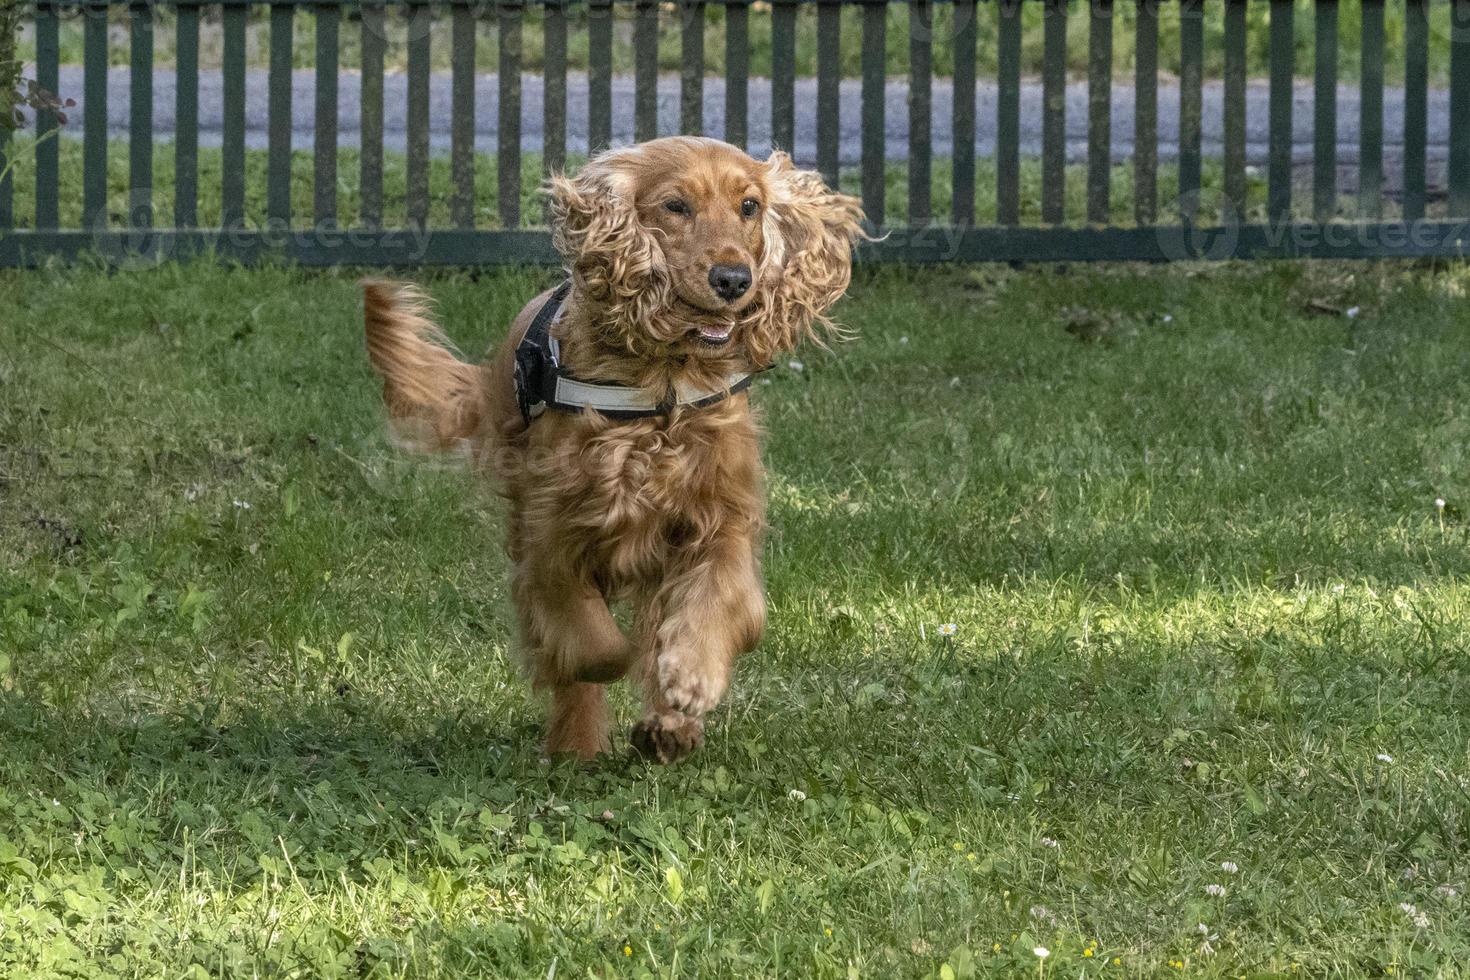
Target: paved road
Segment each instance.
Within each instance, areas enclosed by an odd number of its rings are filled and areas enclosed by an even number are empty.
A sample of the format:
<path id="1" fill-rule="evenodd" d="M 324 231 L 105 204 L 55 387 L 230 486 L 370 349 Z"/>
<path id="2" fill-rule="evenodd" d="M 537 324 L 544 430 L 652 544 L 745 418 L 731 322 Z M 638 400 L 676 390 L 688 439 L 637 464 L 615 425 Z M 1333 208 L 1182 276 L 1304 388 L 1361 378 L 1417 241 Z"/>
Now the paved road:
<path id="1" fill-rule="evenodd" d="M 894 80 L 886 88 L 886 146 L 889 159 L 907 159 L 908 91 L 905 81 Z M 852 80 L 841 82 L 840 157 L 845 165 L 860 162 L 860 82 Z M 498 79 L 491 73 L 476 77 L 476 147 L 493 153 L 497 142 Z M 255 69 L 246 77 L 246 139 L 249 146 L 264 147 L 267 140 L 267 74 Z M 385 142 L 390 150 L 403 150 L 406 142 L 406 77 L 396 73 L 385 78 Z M 1134 91 L 1122 84 L 1112 92 L 1112 155 L 1115 161 L 1126 161 L 1133 153 Z M 807 78 L 796 83 L 797 159 L 809 163 L 815 159 L 816 82 Z M 1253 82 L 1247 89 L 1248 163 L 1264 165 L 1267 154 L 1267 87 Z M 314 112 L 314 74 L 308 69 L 293 74 L 293 143 L 300 148 L 311 147 Z M 1442 173 L 1447 155 L 1449 96 L 1443 89 L 1429 92 L 1429 155 L 1432 179 Z M 221 135 L 222 82 L 218 72 L 204 72 L 200 79 L 200 134 L 205 145 L 219 145 Z M 538 152 L 543 140 L 542 77 L 528 74 L 523 75 L 522 149 Z M 1087 157 L 1087 87 L 1075 82 L 1067 88 L 1067 153 L 1073 162 Z M 1359 103 L 1356 87 L 1338 91 L 1338 158 L 1345 166 L 1357 162 Z M 770 82 L 764 78 L 750 80 L 750 151 L 763 155 L 770 147 Z M 448 152 L 451 78 L 436 73 L 430 82 L 430 139 L 434 152 Z M 568 145 L 572 152 L 585 152 L 587 145 L 587 86 L 585 74 L 573 74 L 568 81 Z M 936 156 L 951 156 L 953 90 L 948 80 L 934 81 L 932 139 Z M 1161 158 L 1177 156 L 1179 99 L 1178 85 L 1160 81 L 1158 123 Z M 1039 82 L 1027 81 L 1021 92 L 1022 154 L 1040 155 L 1042 96 Z M 1311 160 L 1313 97 L 1310 83 L 1297 85 L 1294 97 L 1294 157 L 1299 163 Z M 357 145 L 361 111 L 355 72 L 344 72 L 340 81 L 339 128 L 341 145 Z M 977 152 L 983 157 L 994 154 L 997 91 L 994 84 L 980 83 L 977 93 Z M 1207 157 L 1221 153 L 1223 91 L 1217 83 L 1205 85 L 1202 141 Z M 113 68 L 109 75 L 109 128 L 114 137 L 128 134 L 129 69 Z M 167 70 L 154 73 L 155 132 L 160 139 L 172 139 L 174 120 L 174 76 Z M 1385 91 L 1385 160 L 1391 175 L 1401 151 L 1402 88 Z M 633 78 L 615 77 L 613 83 L 615 141 L 633 140 Z M 659 133 L 674 133 L 679 126 L 679 78 L 663 75 L 658 86 Z M 705 81 L 704 112 L 706 133 L 724 134 L 724 80 L 711 77 Z M 81 120 L 82 77 L 79 66 L 62 67 L 61 92 L 79 100 L 72 119 Z"/>

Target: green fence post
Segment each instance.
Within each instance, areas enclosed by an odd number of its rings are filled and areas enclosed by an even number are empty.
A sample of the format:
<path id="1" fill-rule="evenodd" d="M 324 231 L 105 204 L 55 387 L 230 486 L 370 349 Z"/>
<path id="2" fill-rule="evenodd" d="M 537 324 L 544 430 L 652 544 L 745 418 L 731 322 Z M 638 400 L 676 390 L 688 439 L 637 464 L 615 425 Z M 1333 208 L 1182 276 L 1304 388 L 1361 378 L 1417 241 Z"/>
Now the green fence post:
<path id="1" fill-rule="evenodd" d="M 1338 0 L 1315 0 L 1314 115 L 1314 166 L 1313 205 L 1314 221 L 1323 222 L 1333 220 L 1337 210 L 1337 91 L 1338 63 Z"/>
<path id="2" fill-rule="evenodd" d="M 637 0 L 634 13 L 635 139 L 639 142 L 655 139 L 658 134 L 657 105 L 658 55 L 658 4 L 652 0 Z"/>
<path id="3" fill-rule="evenodd" d="M 35 125 L 36 140 L 36 202 L 35 225 L 36 229 L 55 229 L 59 223 L 59 144 L 58 121 L 53 111 L 43 110 L 36 114 Z M 36 12 L 36 39 L 37 83 L 44 90 L 55 95 L 59 87 L 59 18 L 54 3 L 43 0 Z"/>
<path id="4" fill-rule="evenodd" d="M 386 11 L 383 2 L 365 2 L 361 7 L 361 63 L 360 100 L 361 104 L 360 193 L 359 219 L 364 228 L 376 230 L 383 226 L 384 57 L 386 45 Z"/>
<path id="5" fill-rule="evenodd" d="M 678 8 L 682 18 L 681 45 L 680 132 L 691 135 L 702 135 L 703 129 L 704 61 L 705 4 L 700 0 L 684 0 Z"/>
<path id="6" fill-rule="evenodd" d="M 1066 73 L 1068 0 L 1044 0 L 1042 159 L 1042 188 L 1041 201 L 1042 221 L 1052 224 L 1061 224 L 1065 219 L 1065 151 Z"/>
<path id="7" fill-rule="evenodd" d="M 795 0 L 775 0 L 772 6 L 772 75 L 771 82 L 772 102 L 772 141 L 775 148 L 794 153 L 795 20 L 797 8 Z"/>
<path id="8" fill-rule="evenodd" d="M 726 30 L 725 140 L 734 145 L 745 149 L 748 139 L 748 88 L 749 64 L 748 1 L 744 0 L 731 0 L 725 6 Z"/>
<path id="9" fill-rule="evenodd" d="M 1111 140 L 1111 94 L 1113 47 L 1113 0 L 1092 0 L 1090 5 L 1088 91 L 1089 108 L 1088 129 L 1089 150 L 1088 155 L 1087 202 L 1088 222 L 1095 224 L 1106 224 L 1110 218 Z"/>
<path id="10" fill-rule="evenodd" d="M 428 225 L 429 199 L 429 100 L 432 12 L 427 3 L 415 2 L 408 5 L 406 139 L 406 212 L 409 226 L 421 230 Z"/>
<path id="11" fill-rule="evenodd" d="M 198 66 L 199 10 L 196 4 L 187 1 L 176 7 L 175 93 L 175 179 L 174 222 L 175 228 L 186 229 L 197 226 L 198 174 Z"/>
<path id="12" fill-rule="evenodd" d="M 292 105 L 292 77 L 294 42 L 294 2 L 276 2 L 270 6 L 269 61 L 268 81 L 267 220 L 270 226 L 283 230 L 291 227 L 291 169 L 293 118 Z"/>
<path id="13" fill-rule="evenodd" d="M 1157 217 L 1157 52 L 1158 27 L 1157 0 L 1136 0 L 1135 70 L 1134 196 L 1136 223 L 1141 226 L 1152 225 Z"/>
<path id="14" fill-rule="evenodd" d="M 475 83 L 476 61 L 476 13 L 468 2 L 457 2 L 452 8 L 451 71 L 451 178 L 453 187 L 450 204 L 451 218 L 456 227 L 469 230 L 475 226 L 475 128 L 476 106 Z M 550 108 L 552 81 L 552 60 L 555 53 L 548 43 L 545 97 Z M 549 33 L 553 12 L 560 18 L 560 0 L 547 0 L 545 24 Z M 564 106 L 565 72 L 565 45 L 564 22 L 562 18 L 561 80 L 562 102 Z M 554 127 L 549 111 L 546 120 L 548 153 Z"/>
<path id="15" fill-rule="evenodd" d="M 954 0 L 953 68 L 952 159 L 952 197 L 951 220 L 955 226 L 967 227 L 975 223 L 975 184 L 977 3 L 973 0 Z"/>
<path id="16" fill-rule="evenodd" d="M 315 4 L 316 30 L 315 100 L 313 216 L 317 229 L 334 228 L 338 222 L 337 205 L 338 83 L 339 28 L 340 10 L 336 3 Z"/>
<path id="17" fill-rule="evenodd" d="M 885 224 L 886 137 L 885 130 L 886 74 L 886 0 L 867 0 L 863 4 L 861 65 L 862 69 L 862 201 L 869 222 L 876 227 Z"/>
<path id="18" fill-rule="evenodd" d="M 932 216 L 931 188 L 932 172 L 932 28 L 934 12 L 929 0 L 909 0 L 910 51 L 909 114 L 909 182 L 908 220 L 911 227 L 920 227 L 929 223 Z"/>
<path id="19" fill-rule="evenodd" d="M 996 165 L 997 171 L 996 192 L 997 220 L 1001 225 L 1018 225 L 1020 215 L 1019 116 L 1021 64 L 1021 22 L 1022 0 L 997 0 L 999 22 L 997 36 L 998 89 L 996 131 Z"/>
<path id="20" fill-rule="evenodd" d="M 82 224 L 85 229 L 94 232 L 105 230 L 109 222 L 107 195 L 108 157 L 107 106 L 108 45 L 107 0 L 89 0 L 83 7 L 84 30 L 83 125 L 83 203 Z"/>
<path id="21" fill-rule="evenodd" d="M 222 165 L 221 228 L 238 229 L 245 224 L 245 156 L 246 44 L 247 8 L 241 0 L 234 0 L 222 6 L 223 36 L 222 67 Z"/>
<path id="22" fill-rule="evenodd" d="M 1270 0 L 1269 56 L 1268 189 L 1268 215 L 1273 222 L 1284 222 L 1290 219 L 1292 194 L 1294 37 L 1294 0 Z"/>
<path id="23" fill-rule="evenodd" d="M 503 228 L 512 229 L 520 225 L 521 109 L 522 18 L 524 8 L 520 0 L 501 0 L 498 10 L 499 60 L 499 99 L 497 132 L 499 218 Z"/>
<path id="24" fill-rule="evenodd" d="M 1383 153 L 1384 49 L 1384 0 L 1361 0 L 1362 34 L 1360 68 L 1360 130 L 1358 207 L 1359 217 L 1377 221 L 1382 215 Z"/>

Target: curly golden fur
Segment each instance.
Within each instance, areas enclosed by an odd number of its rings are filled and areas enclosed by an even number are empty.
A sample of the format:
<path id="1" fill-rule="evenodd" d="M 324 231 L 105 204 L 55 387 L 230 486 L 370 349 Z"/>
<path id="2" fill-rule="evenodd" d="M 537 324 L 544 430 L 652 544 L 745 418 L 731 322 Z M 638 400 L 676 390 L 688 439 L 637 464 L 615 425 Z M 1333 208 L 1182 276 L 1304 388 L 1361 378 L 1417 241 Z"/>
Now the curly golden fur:
<path id="1" fill-rule="evenodd" d="M 401 441 L 427 451 L 465 443 L 509 500 L 508 550 L 524 660 L 535 686 L 551 691 L 547 751 L 587 758 L 610 749 L 610 720 L 602 686 L 631 673 L 642 689 L 646 711 L 631 733 L 634 748 L 662 762 L 675 761 L 702 743 L 705 717 L 723 697 L 736 656 L 755 647 L 765 627 L 765 608 L 758 554 L 764 511 L 757 425 L 745 392 L 703 408 L 677 408 L 654 418 L 614 420 L 595 412 L 548 412 L 525 426 L 513 389 L 513 353 L 548 293 L 527 304 L 494 357 L 477 367 L 461 362 L 426 314 L 424 297 L 411 286 L 365 282 L 368 355 L 384 381 L 384 398 Z M 775 356 L 835 329 L 825 314 L 849 283 L 853 242 L 863 236 L 860 206 L 777 152 L 762 163 L 716 140 L 679 136 L 603 153 L 573 177 L 555 177 L 550 186 L 555 240 L 573 285 L 554 328 L 566 366 L 578 377 L 669 392 L 678 384 L 717 388 L 732 372 L 768 368 Z M 628 600 L 634 613 L 630 638 L 615 623 L 607 603 Z"/>

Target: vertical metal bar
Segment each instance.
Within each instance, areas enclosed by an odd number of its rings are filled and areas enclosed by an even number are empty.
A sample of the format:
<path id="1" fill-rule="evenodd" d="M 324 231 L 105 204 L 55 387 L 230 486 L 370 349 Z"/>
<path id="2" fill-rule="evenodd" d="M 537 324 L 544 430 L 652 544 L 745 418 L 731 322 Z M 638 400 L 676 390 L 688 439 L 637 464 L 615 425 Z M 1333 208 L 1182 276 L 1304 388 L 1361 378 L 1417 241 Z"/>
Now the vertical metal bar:
<path id="1" fill-rule="evenodd" d="M 12 135 L 9 129 L 0 129 L 0 230 L 14 228 L 14 216 L 13 169 L 10 164 L 11 145 Z"/>
<path id="2" fill-rule="evenodd" d="M 1158 23 L 1157 0 L 1136 0 L 1135 75 L 1134 185 L 1135 219 L 1137 224 L 1142 226 L 1153 225 L 1157 216 L 1157 131 Z"/>
<path id="3" fill-rule="evenodd" d="M 225 228 L 237 227 L 244 224 L 245 170 L 244 137 L 245 126 L 246 8 L 242 3 L 223 6 L 222 99 L 222 172 L 221 225 Z"/>
<path id="4" fill-rule="evenodd" d="M 1451 6 L 1450 45 L 1450 112 L 1449 189 L 1448 212 L 1450 217 L 1459 218 L 1470 216 L 1470 0 L 1453 0 Z"/>
<path id="5" fill-rule="evenodd" d="M 1224 20 L 1223 165 L 1224 196 L 1231 211 L 1228 220 L 1237 221 L 1243 218 L 1246 205 L 1246 158 L 1247 142 L 1246 117 L 1246 46 L 1247 0 L 1226 0 Z"/>
<path id="6" fill-rule="evenodd" d="M 1201 172 L 1203 26 L 1203 9 L 1201 0 L 1181 0 L 1181 26 L 1180 135 L 1179 158 L 1179 215 L 1182 222 L 1191 223 L 1196 220 L 1200 201 Z"/>
<path id="7" fill-rule="evenodd" d="M 520 223 L 521 115 L 522 18 L 524 9 L 520 0 L 502 0 L 499 7 L 498 39 L 499 43 L 499 108 L 497 129 L 498 183 L 498 207 L 501 224 L 506 228 L 516 228 Z"/>
<path id="8" fill-rule="evenodd" d="M 365 228 L 380 229 L 383 222 L 384 56 L 386 45 L 386 9 L 382 2 L 364 2 L 361 7 L 361 80 L 360 221 Z"/>
<path id="9" fill-rule="evenodd" d="M 428 172 L 429 166 L 429 76 L 431 53 L 432 9 L 425 3 L 412 3 L 407 10 L 408 23 L 407 50 L 406 216 L 410 227 L 423 228 L 427 225 L 429 206 Z"/>
<path id="10" fill-rule="evenodd" d="M 639 143 L 656 138 L 657 132 L 658 4 L 652 0 L 638 0 L 635 6 L 634 43 L 635 75 L 635 138 Z"/>
<path id="11" fill-rule="evenodd" d="M 1313 207 L 1314 219 L 1319 222 L 1331 221 L 1337 210 L 1337 90 L 1338 62 L 1338 0 L 1315 0 L 1314 112 L 1314 162 Z"/>
<path id="12" fill-rule="evenodd" d="M 975 0 L 954 0 L 953 67 L 953 98 L 952 221 L 957 226 L 971 226 L 975 222 L 976 46 L 976 22 L 977 6 Z"/>
<path id="13" fill-rule="evenodd" d="M 931 162 L 932 148 L 932 28 L 934 12 L 929 0 L 909 0 L 910 46 L 908 200 L 909 224 L 916 227 L 928 224 L 932 214 L 931 188 L 932 172 Z"/>
<path id="14" fill-rule="evenodd" d="M 819 0 L 817 7 L 817 116 L 816 121 L 817 167 L 829 185 L 836 188 L 840 175 L 840 40 L 841 4 L 830 0 Z"/>
<path id="15" fill-rule="evenodd" d="M 107 200 L 107 89 L 108 45 L 106 0 L 91 0 L 83 9 L 84 24 L 83 187 L 83 228 L 93 231 L 104 230 L 108 223 Z"/>
<path id="16" fill-rule="evenodd" d="M 772 7 L 772 140 L 775 147 L 789 152 L 794 149 L 795 22 L 797 8 L 795 0 L 775 0 Z"/>
<path id="17" fill-rule="evenodd" d="M 1087 195 L 1088 221 L 1097 224 L 1107 224 L 1110 215 L 1111 141 L 1111 92 L 1113 49 L 1113 0 L 1093 0 L 1090 6 L 1089 37 L 1089 79 L 1088 84 L 1089 114 L 1088 137 L 1089 141 Z"/>
<path id="18" fill-rule="evenodd" d="M 1294 0 L 1270 0 L 1269 50 L 1268 197 L 1268 216 L 1274 223 L 1289 220 L 1291 211 L 1292 185 L 1294 38 Z"/>
<path id="19" fill-rule="evenodd" d="M 316 29 L 314 175 L 313 215 L 317 227 L 334 227 L 337 223 L 337 191 L 338 67 L 340 8 L 334 3 L 322 3 L 315 6 Z"/>
<path id="20" fill-rule="evenodd" d="M 59 223 L 59 145 L 58 120 L 53 112 L 43 110 L 36 115 L 36 204 L 35 227 L 39 229 L 55 229 Z M 59 86 L 59 22 L 56 7 L 47 1 L 38 6 L 36 22 L 37 82 L 45 92 L 56 94 Z"/>
<path id="21" fill-rule="evenodd" d="M 679 10 L 683 19 L 681 37 L 681 133 L 701 136 L 703 130 L 704 60 L 705 4 L 700 0 L 680 4 Z"/>
<path id="22" fill-rule="evenodd" d="M 748 93 L 749 59 L 748 4 L 742 0 L 733 0 L 725 5 L 726 31 L 726 80 L 725 141 L 745 149 L 748 137 Z"/>
<path id="23" fill-rule="evenodd" d="M 294 40 L 294 5 L 287 3 L 274 3 L 270 11 L 268 123 L 267 221 L 270 226 L 283 229 L 291 226 L 291 164 L 293 119 L 292 110 L 292 75 Z"/>
<path id="24" fill-rule="evenodd" d="M 174 225 L 179 228 L 191 228 L 197 224 L 198 149 L 198 60 L 199 14 L 197 5 L 191 4 L 177 6 L 175 61 L 176 96 L 175 113 L 175 186 Z"/>
<path id="25" fill-rule="evenodd" d="M 1427 0 L 1406 0 L 1405 104 L 1403 122 L 1403 217 L 1410 221 L 1422 218 L 1425 210 L 1426 188 L 1425 150 L 1427 137 L 1427 58 L 1428 34 Z"/>
<path id="26" fill-rule="evenodd" d="M 998 0 L 998 85 L 996 139 L 997 172 L 996 197 L 998 222 L 1003 225 L 1017 225 L 1020 217 L 1019 118 L 1021 58 L 1021 14 L 1022 0 Z"/>
<path id="27" fill-rule="evenodd" d="M 1361 0 L 1362 34 L 1360 64 L 1360 123 L 1358 210 L 1360 218 L 1378 220 L 1382 214 L 1383 152 L 1384 48 L 1384 0 Z"/>
<path id="28" fill-rule="evenodd" d="M 548 174 L 561 172 L 565 168 L 567 120 L 567 23 L 565 0 L 546 0 L 543 23 L 544 63 L 543 109 L 544 125 L 543 172 Z"/>
<path id="29" fill-rule="evenodd" d="M 862 148 L 862 201 L 868 219 L 875 227 L 885 224 L 885 179 L 886 21 L 886 3 L 881 0 L 869 0 L 863 4 L 861 65 L 862 69 Z"/>
<path id="30" fill-rule="evenodd" d="M 589 149 L 593 155 L 611 145 L 611 42 L 614 11 L 612 0 L 589 0 Z"/>
<path id="31" fill-rule="evenodd" d="M 129 202 L 128 225 L 135 228 L 150 228 L 153 223 L 153 78 L 154 44 L 152 10 L 147 4 L 135 2 L 130 5 L 130 43 Z"/>
<path id="32" fill-rule="evenodd" d="M 450 205 L 452 222 L 459 228 L 473 228 L 475 221 L 475 101 L 476 26 L 475 9 L 466 4 L 458 4 L 452 8 L 451 71 L 451 176 L 453 187 Z M 548 24 L 553 10 L 560 12 L 559 2 L 552 0 L 546 6 Z M 548 114 L 546 132 L 550 134 L 551 120 Z M 546 89 L 550 89 L 551 75 L 548 70 Z M 564 90 L 564 53 L 563 49 L 562 84 Z"/>
<path id="33" fill-rule="evenodd" d="M 1068 0 L 1044 0 L 1042 194 L 1041 207 L 1043 222 L 1060 225 L 1065 219 L 1065 159 L 1066 61 Z"/>

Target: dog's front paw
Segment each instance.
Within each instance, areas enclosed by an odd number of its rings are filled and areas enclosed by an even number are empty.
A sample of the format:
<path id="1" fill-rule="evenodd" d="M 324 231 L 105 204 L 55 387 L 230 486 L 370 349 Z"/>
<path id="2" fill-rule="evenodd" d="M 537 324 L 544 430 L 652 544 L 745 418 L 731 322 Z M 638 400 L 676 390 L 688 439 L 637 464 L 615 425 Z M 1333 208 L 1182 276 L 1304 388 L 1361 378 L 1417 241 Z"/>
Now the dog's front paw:
<path id="1" fill-rule="evenodd" d="M 662 764 L 674 763 L 688 756 L 703 743 L 704 727 L 701 719 L 675 714 L 650 714 L 633 727 L 630 737 L 633 748 L 639 755 Z"/>
<path id="2" fill-rule="evenodd" d="M 687 651 L 667 650 L 658 657 L 657 666 L 659 690 L 666 705 L 679 713 L 701 718 L 716 706 L 724 693 L 728 674 L 694 653 Z"/>

